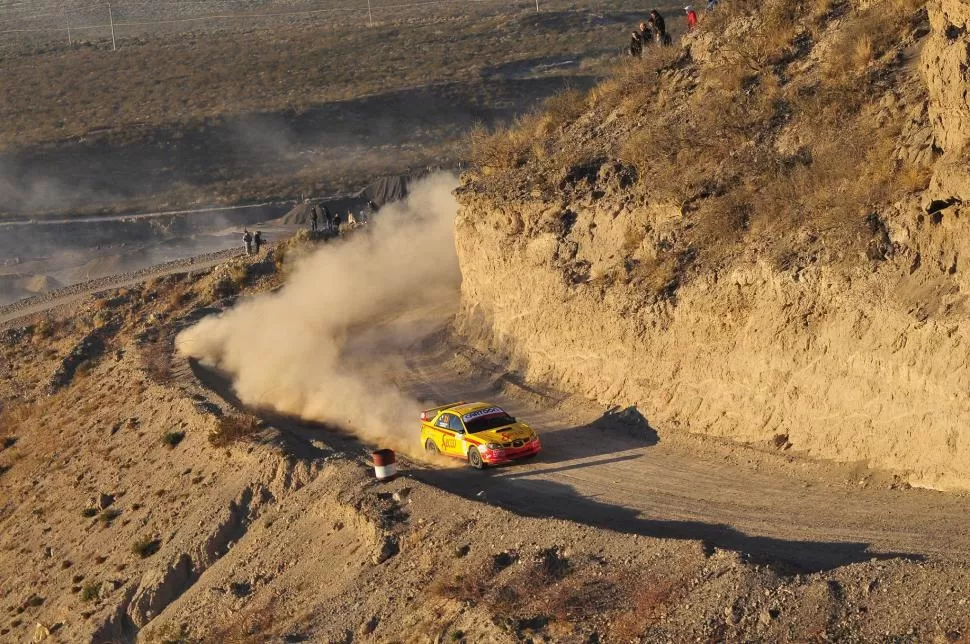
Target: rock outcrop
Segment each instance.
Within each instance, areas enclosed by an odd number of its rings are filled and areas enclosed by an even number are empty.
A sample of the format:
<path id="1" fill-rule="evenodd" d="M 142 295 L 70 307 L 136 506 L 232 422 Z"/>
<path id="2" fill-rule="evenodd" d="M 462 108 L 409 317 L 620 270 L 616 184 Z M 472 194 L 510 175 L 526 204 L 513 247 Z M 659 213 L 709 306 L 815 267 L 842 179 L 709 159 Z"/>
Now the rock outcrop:
<path id="1" fill-rule="evenodd" d="M 962 0 L 936 0 L 928 5 L 932 31 L 923 51 L 922 66 L 931 100 L 929 105 L 936 143 L 943 155 L 935 170 L 933 189 L 935 199 L 957 199 L 970 202 L 970 91 L 970 4 Z"/>

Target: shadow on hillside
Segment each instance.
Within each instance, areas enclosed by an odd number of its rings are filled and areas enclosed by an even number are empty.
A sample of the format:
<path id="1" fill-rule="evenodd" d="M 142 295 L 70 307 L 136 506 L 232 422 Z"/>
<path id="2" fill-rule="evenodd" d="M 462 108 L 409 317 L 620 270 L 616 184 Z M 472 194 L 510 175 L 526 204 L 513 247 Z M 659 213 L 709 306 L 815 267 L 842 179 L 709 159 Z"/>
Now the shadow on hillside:
<path id="1" fill-rule="evenodd" d="M 488 472 L 471 472 L 464 470 L 420 470 L 411 475 L 416 479 L 470 499 L 498 505 L 523 516 L 562 519 L 605 529 L 655 538 L 701 540 L 708 551 L 715 548 L 740 552 L 752 563 L 776 565 L 782 573 L 812 573 L 876 559 L 902 558 L 919 561 L 926 559 L 923 555 L 908 553 L 877 553 L 869 550 L 869 544 L 861 542 L 798 541 L 748 535 L 728 525 L 698 521 L 658 520 L 646 517 L 634 509 L 603 503 L 578 494 L 569 485 L 542 479 L 530 479 L 512 476 L 490 477 Z M 601 464 L 626 458 L 619 457 L 596 463 Z"/>

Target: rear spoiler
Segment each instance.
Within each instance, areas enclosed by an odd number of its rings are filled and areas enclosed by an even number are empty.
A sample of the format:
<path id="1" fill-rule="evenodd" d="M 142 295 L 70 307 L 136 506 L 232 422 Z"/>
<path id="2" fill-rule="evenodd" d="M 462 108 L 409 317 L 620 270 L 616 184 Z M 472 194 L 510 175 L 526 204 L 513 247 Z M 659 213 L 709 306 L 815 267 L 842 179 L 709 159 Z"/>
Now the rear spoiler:
<path id="1" fill-rule="evenodd" d="M 420 420 L 424 422 L 430 421 L 438 412 L 467 403 L 465 401 L 459 401 L 448 404 L 421 411 Z"/>

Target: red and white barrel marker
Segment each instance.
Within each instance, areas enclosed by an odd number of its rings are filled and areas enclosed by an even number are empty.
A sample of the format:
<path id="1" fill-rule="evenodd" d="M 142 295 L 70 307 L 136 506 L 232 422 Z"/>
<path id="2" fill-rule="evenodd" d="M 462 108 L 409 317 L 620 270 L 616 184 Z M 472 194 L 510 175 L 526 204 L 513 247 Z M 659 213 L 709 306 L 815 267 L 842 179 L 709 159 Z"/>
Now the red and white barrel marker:
<path id="1" fill-rule="evenodd" d="M 381 449 L 372 452 L 375 475 L 378 481 L 389 481 L 393 479 L 397 476 L 397 470 L 396 457 L 394 451 L 390 449 Z"/>

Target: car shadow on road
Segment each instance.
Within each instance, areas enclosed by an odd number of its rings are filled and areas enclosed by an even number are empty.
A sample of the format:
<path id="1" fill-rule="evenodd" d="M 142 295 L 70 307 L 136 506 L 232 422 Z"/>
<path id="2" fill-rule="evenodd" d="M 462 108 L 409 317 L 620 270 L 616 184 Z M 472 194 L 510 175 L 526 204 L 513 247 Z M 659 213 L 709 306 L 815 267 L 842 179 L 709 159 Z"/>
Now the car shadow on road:
<path id="1" fill-rule="evenodd" d="M 633 422 L 615 412 L 609 412 L 589 423 L 558 429 L 539 429 L 543 448 L 540 458 L 544 464 L 554 463 L 624 452 L 655 446 L 660 440 L 658 433 L 644 420 Z"/>
<path id="2" fill-rule="evenodd" d="M 416 479 L 467 498 L 500 506 L 522 516 L 563 519 L 604 529 L 662 539 L 700 540 L 708 552 L 716 548 L 740 552 L 749 562 L 773 566 L 781 574 L 814 573 L 868 560 L 901 558 L 922 561 L 926 557 L 918 553 L 875 552 L 864 542 L 801 541 L 746 534 L 728 525 L 701 521 L 654 519 L 645 516 L 638 510 L 601 502 L 578 494 L 571 486 L 549 480 L 509 476 L 491 477 L 487 473 L 471 473 L 466 470 L 422 470 L 409 474 Z"/>

